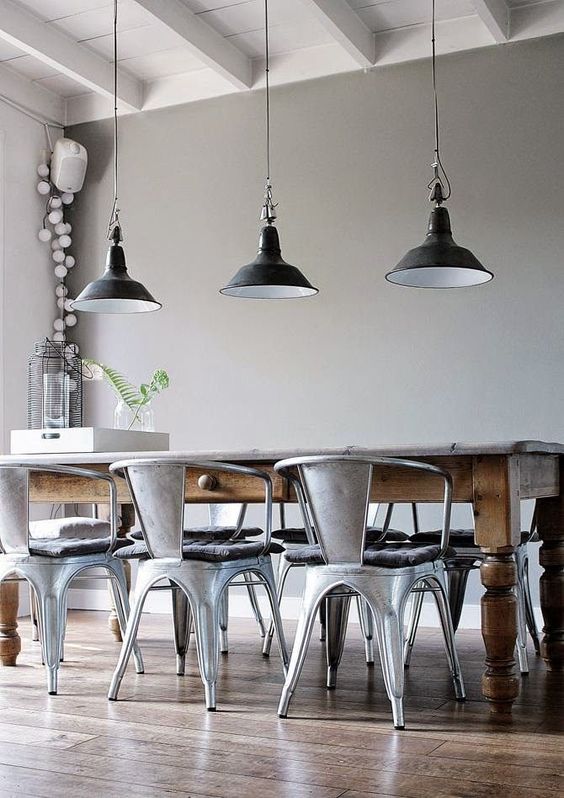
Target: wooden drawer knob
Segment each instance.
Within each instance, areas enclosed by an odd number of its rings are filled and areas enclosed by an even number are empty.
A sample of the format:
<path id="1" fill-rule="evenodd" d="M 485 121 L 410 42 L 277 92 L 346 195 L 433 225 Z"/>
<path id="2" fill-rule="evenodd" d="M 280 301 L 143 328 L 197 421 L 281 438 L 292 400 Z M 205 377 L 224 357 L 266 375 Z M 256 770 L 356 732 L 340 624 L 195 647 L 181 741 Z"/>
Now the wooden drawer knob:
<path id="1" fill-rule="evenodd" d="M 215 490 L 218 484 L 218 481 L 216 477 L 208 474 L 202 474 L 198 479 L 198 487 L 202 490 L 207 491 L 211 491 Z"/>

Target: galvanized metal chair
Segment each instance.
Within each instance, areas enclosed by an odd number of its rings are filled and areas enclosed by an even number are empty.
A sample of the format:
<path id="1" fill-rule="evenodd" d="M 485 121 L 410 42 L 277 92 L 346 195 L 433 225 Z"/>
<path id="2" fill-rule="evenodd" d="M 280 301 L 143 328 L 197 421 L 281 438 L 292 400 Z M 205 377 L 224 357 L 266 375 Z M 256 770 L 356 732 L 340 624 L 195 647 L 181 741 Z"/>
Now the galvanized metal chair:
<path id="1" fill-rule="evenodd" d="M 117 494 L 113 479 L 108 475 L 80 468 L 57 466 L 41 466 L 24 462 L 0 465 L 0 581 L 13 577 L 27 580 L 32 587 L 37 606 L 40 638 L 49 694 L 56 695 L 59 664 L 62 658 L 68 589 L 72 580 L 87 569 L 102 568 L 110 579 L 116 610 L 121 628 L 124 633 L 129 610 L 128 595 L 123 563 L 112 555 L 116 544 Z M 31 472 L 44 472 L 104 481 L 109 488 L 110 524 L 87 518 L 50 519 L 29 523 L 29 478 Z M 135 660 L 137 672 L 143 672 L 143 664 L 140 652 L 135 648 Z"/>
<path id="2" fill-rule="evenodd" d="M 108 698 L 115 701 L 136 636 L 145 599 L 152 586 L 165 579 L 179 587 L 175 600 L 181 603 L 176 616 L 185 625 L 176 632 L 187 640 L 192 616 L 194 620 L 200 674 L 204 685 L 206 706 L 212 712 L 216 706 L 216 687 L 220 646 L 220 618 L 225 609 L 225 592 L 237 577 L 252 574 L 265 588 L 270 602 L 284 671 L 287 667 L 288 657 L 276 595 L 276 588 L 270 553 L 282 549 L 271 542 L 272 502 L 272 484 L 268 473 L 245 466 L 214 462 L 173 461 L 164 458 L 122 461 L 112 464 L 110 471 L 126 478 L 145 540 L 120 550 L 119 557 L 139 557 L 139 566 L 131 611 L 118 663 L 111 682 Z M 185 537 L 185 492 L 186 472 L 192 469 L 239 474 L 263 481 L 265 497 L 265 540 L 247 539 L 233 536 L 226 540 L 193 539 Z"/>
<path id="3" fill-rule="evenodd" d="M 326 596 L 339 594 L 347 598 L 355 594 L 361 595 L 373 616 L 386 689 L 392 706 L 394 727 L 404 728 L 403 618 L 406 602 L 414 586 L 421 582 L 434 593 L 441 618 L 449 666 L 457 700 L 464 700 L 465 692 L 454 640 L 454 634 L 447 597 L 444 570 L 444 558 L 448 551 L 452 488 L 452 480 L 448 472 L 430 464 L 395 458 L 383 458 L 317 456 L 288 459 L 276 464 L 275 469 L 292 481 L 297 493 L 304 525 L 313 537 L 309 518 L 313 521 L 319 545 L 302 548 L 298 557 L 306 564 L 306 581 L 302 607 L 289 667 L 278 709 L 279 717 L 285 717 L 304 663 L 317 609 Z M 366 547 L 367 515 L 374 465 L 414 470 L 437 476 L 444 482 L 443 525 L 440 545 L 426 546 L 407 542 L 379 543 Z M 287 552 L 288 559 L 296 559 L 294 552 Z"/>

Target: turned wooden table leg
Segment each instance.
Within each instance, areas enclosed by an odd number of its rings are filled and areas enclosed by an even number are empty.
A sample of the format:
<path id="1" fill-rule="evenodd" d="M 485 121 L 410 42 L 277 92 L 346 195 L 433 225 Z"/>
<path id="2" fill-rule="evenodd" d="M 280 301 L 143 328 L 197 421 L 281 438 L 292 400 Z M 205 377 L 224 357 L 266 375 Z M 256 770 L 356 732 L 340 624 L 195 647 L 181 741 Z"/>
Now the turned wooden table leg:
<path id="1" fill-rule="evenodd" d="M 492 712 L 506 714 L 511 712 L 512 704 L 519 692 L 519 680 L 515 670 L 516 663 L 514 658 L 517 630 L 517 604 L 514 588 L 516 581 L 516 567 L 512 552 L 487 554 L 480 568 L 481 579 L 486 591 L 481 600 L 482 634 L 486 650 L 486 670 L 482 678 L 482 693 L 490 703 Z"/>
<path id="2" fill-rule="evenodd" d="M 125 538 L 135 523 L 135 513 L 133 505 L 129 504 L 123 504 L 118 506 L 119 520 L 119 525 L 117 534 L 118 538 Z M 110 593 L 112 609 L 108 617 L 108 625 L 114 637 L 117 642 L 122 642 L 122 638 L 118 620 L 112 598 Z M 131 582 L 131 571 L 129 562 L 124 561 L 124 567 L 126 578 L 128 591 L 130 590 Z M 108 518 L 109 509 L 107 505 L 98 505 L 98 518 Z"/>
<path id="3" fill-rule="evenodd" d="M 475 519 L 475 540 L 486 556 L 480 568 L 481 581 L 486 589 L 481 601 L 481 618 L 482 634 L 486 651 L 485 663 L 486 669 L 482 679 L 482 691 L 493 713 L 507 715 L 511 713 L 512 705 L 519 693 L 520 682 L 515 670 L 514 656 L 517 628 L 517 603 L 514 591 L 517 575 L 513 552 L 520 539 L 520 462 L 518 456 L 492 456 L 475 457 L 473 463 L 474 511 Z"/>
<path id="4" fill-rule="evenodd" d="M 19 584 L 16 582 L 2 582 L 0 585 L 0 661 L 3 666 L 15 666 L 18 655 L 21 650 L 21 639 L 17 631 L 18 626 L 17 622 L 17 618 L 19 603 Z"/>

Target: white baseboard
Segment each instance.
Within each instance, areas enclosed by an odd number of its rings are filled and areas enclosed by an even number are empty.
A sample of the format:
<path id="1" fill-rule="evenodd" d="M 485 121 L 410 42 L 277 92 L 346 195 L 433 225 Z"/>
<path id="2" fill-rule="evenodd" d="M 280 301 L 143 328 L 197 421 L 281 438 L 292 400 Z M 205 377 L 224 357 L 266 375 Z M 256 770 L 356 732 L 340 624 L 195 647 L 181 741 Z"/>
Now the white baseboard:
<path id="1" fill-rule="evenodd" d="M 75 609 L 110 610 L 110 601 L 107 590 L 75 588 L 69 591 L 69 609 Z M 154 591 L 149 594 L 145 606 L 145 611 L 151 613 L 160 613 L 169 614 L 171 610 L 171 603 L 168 591 Z M 230 594 L 230 613 L 233 617 L 252 618 L 252 611 L 247 596 L 238 590 L 233 589 Z M 476 604 L 466 604 L 463 609 L 459 629 L 480 629 L 480 606 Z M 281 608 L 281 612 L 283 620 L 297 620 L 299 613 L 301 601 L 299 597 L 283 597 Z M 429 602 L 424 602 L 420 623 L 423 627 L 439 628 L 439 621 L 435 606 Z M 265 617 L 269 616 L 269 610 L 267 598 L 259 595 L 261 611 Z M 350 616 L 350 622 L 358 623 L 358 617 L 354 601 Z M 543 624 L 540 608 L 534 608 L 540 629 Z"/>

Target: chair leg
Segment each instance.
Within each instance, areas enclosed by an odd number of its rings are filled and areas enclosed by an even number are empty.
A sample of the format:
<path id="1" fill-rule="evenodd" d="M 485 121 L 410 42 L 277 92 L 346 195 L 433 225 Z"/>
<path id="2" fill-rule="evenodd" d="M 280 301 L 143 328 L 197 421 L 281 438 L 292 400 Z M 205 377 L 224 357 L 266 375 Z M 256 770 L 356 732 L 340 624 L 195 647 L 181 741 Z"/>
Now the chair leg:
<path id="1" fill-rule="evenodd" d="M 215 596 L 209 597 L 196 597 L 195 605 L 195 626 L 199 666 L 201 678 L 204 685 L 206 707 L 208 711 L 216 711 L 216 686 L 219 662 L 219 650 L 220 646 L 219 633 L 219 608 L 224 595 Z M 224 587 L 223 593 L 227 592 L 228 588 Z"/>
<path id="2" fill-rule="evenodd" d="M 39 633 L 38 620 L 37 603 L 34 590 L 31 584 L 29 582 L 29 593 L 30 615 L 31 622 L 32 628 L 32 641 L 37 642 L 40 638 Z"/>
<path id="3" fill-rule="evenodd" d="M 329 596 L 325 601 L 326 605 L 327 638 L 326 643 L 327 677 L 326 685 L 328 689 L 335 689 L 337 681 L 337 672 L 343 653 L 350 607 L 350 597 L 337 597 L 333 598 Z"/>
<path id="4" fill-rule="evenodd" d="M 525 550 L 523 559 L 522 582 L 522 587 L 524 595 L 525 604 L 526 620 L 527 627 L 533 643 L 536 655 L 540 657 L 540 646 L 539 635 L 533 605 L 530 588 L 529 571 L 529 560 L 527 551 Z"/>
<path id="5" fill-rule="evenodd" d="M 128 618 L 130 611 L 127 579 L 124 564 L 120 561 L 112 563 L 112 566 L 107 569 L 110 575 L 110 589 L 120 628 L 122 639 L 126 631 Z M 144 673 L 144 665 L 142 655 L 136 640 L 133 645 L 133 650 L 135 669 L 138 674 Z"/>
<path id="6" fill-rule="evenodd" d="M 455 642 L 455 633 L 451 615 L 450 607 L 445 586 L 440 574 L 434 577 L 433 581 L 439 587 L 439 591 L 433 591 L 441 623 L 444 638 L 445 648 L 453 682 L 456 700 L 460 701 L 464 701 L 466 696 L 465 689 Z"/>
<path id="7" fill-rule="evenodd" d="M 192 614 L 188 598 L 183 590 L 171 581 L 172 592 L 171 590 L 172 600 L 174 635 L 176 655 L 176 671 L 178 676 L 185 675 L 185 668 L 186 652 L 189 645 L 192 622 Z"/>
<path id="8" fill-rule="evenodd" d="M 228 653 L 228 628 L 229 606 L 229 592 L 226 588 L 220 600 L 219 613 L 219 629 L 220 651 L 223 654 Z"/>
<path id="9" fill-rule="evenodd" d="M 319 613 L 320 633 L 319 638 L 321 642 L 325 642 L 327 637 L 327 598 L 321 602 L 319 609 Z"/>
<path id="10" fill-rule="evenodd" d="M 454 633 L 458 629 L 464 602 L 468 578 L 471 568 L 457 567 L 447 568 L 448 588 L 448 598 Z"/>
<path id="11" fill-rule="evenodd" d="M 361 630 L 364 640 L 366 665 L 370 666 L 374 666 L 374 649 L 373 620 L 371 611 L 366 602 L 361 596 L 357 596 L 357 606 Z"/>
<path id="12" fill-rule="evenodd" d="M 306 658 L 308 647 L 312 632 L 317 609 L 320 599 L 320 595 L 323 595 L 323 587 L 317 587 L 315 576 L 306 566 L 306 585 L 302 601 L 302 605 L 286 679 L 282 691 L 278 709 L 278 717 L 287 718 L 288 709 Z"/>
<path id="13" fill-rule="evenodd" d="M 413 592 L 411 598 L 411 604 L 403 653 L 404 663 L 404 667 L 409 668 L 414 644 L 419 623 L 424 599 L 424 592 Z M 415 585 L 418 589 L 423 587 L 423 583 L 418 583 Z"/>
<path id="14" fill-rule="evenodd" d="M 121 684 L 136 638 L 144 603 L 150 587 L 150 582 L 140 585 L 142 571 L 140 566 L 138 577 L 138 585 L 134 595 L 133 604 L 129 615 L 118 662 L 112 678 L 108 694 L 108 700 L 117 700 L 118 695 Z"/>
<path id="15" fill-rule="evenodd" d="M 376 629 L 385 685 L 392 708 L 393 721 L 395 729 L 401 729 L 405 728 L 403 701 L 404 685 L 403 642 L 403 626 L 396 607 L 389 604 L 381 611 L 375 610 Z"/>
<path id="16" fill-rule="evenodd" d="M 261 612 L 260 607 L 256 593 L 255 586 L 252 584 L 247 584 L 247 590 L 249 599 L 257 625 L 259 626 L 260 637 L 265 638 L 267 632 L 265 623 Z M 245 582 L 249 583 L 252 582 L 252 576 L 248 572 L 243 575 Z"/>
<path id="17" fill-rule="evenodd" d="M 279 557 L 278 564 L 276 584 L 277 585 L 276 589 L 278 606 L 280 606 L 286 579 L 289 571 L 292 566 L 286 559 L 282 553 Z M 269 656 L 270 652 L 273 635 L 275 630 L 272 619 L 265 637 L 262 652 L 265 657 Z"/>
<path id="18" fill-rule="evenodd" d="M 65 590 L 63 598 L 63 607 L 61 623 L 61 627 L 60 656 L 60 662 L 64 662 L 64 645 L 65 641 L 67 624 L 68 616 L 68 590 Z"/>
<path id="19" fill-rule="evenodd" d="M 271 561 L 269 558 L 262 566 L 261 571 L 256 572 L 259 577 L 263 579 L 271 610 L 271 622 L 276 633 L 279 651 L 283 666 L 284 675 L 286 675 L 289 662 L 289 657 L 278 600 L 277 588 Z"/>
<path id="20" fill-rule="evenodd" d="M 40 620 L 41 638 L 43 659 L 45 666 L 47 678 L 48 694 L 57 695 L 58 668 L 60 663 L 63 620 L 63 594 L 52 585 L 48 589 L 38 591 L 38 612 Z"/>
<path id="21" fill-rule="evenodd" d="M 517 656 L 520 673 L 526 676 L 529 672 L 527 649 L 527 634 L 526 613 L 524 593 L 522 582 L 518 580 L 515 590 L 517 601 L 517 637 L 516 642 Z"/>

